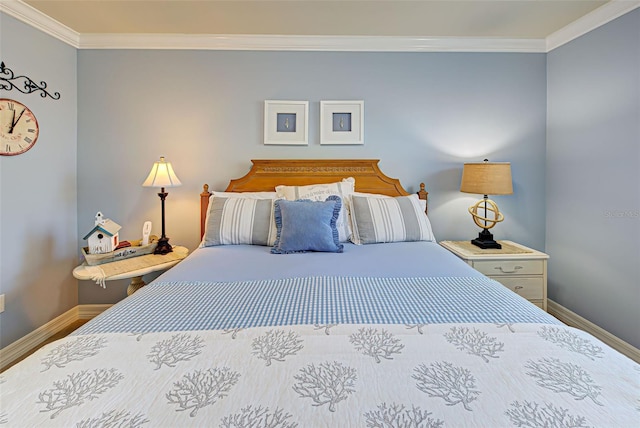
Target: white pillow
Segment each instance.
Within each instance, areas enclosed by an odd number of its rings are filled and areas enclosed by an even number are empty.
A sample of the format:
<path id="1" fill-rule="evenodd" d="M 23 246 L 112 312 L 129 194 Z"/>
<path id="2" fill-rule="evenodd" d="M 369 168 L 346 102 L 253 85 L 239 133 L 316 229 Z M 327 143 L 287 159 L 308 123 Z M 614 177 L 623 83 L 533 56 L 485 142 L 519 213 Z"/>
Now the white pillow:
<path id="1" fill-rule="evenodd" d="M 209 246 L 245 244 L 273 246 L 276 236 L 276 227 L 273 212 L 273 203 L 276 197 L 276 192 L 217 192 L 213 191 L 209 199 L 209 204 L 205 221 L 205 232 L 199 247 Z"/>
<path id="2" fill-rule="evenodd" d="M 317 184 L 301 186 L 292 186 L 280 185 L 275 188 L 278 198 L 282 198 L 291 201 L 306 199 L 314 201 L 325 201 L 328 196 L 335 195 L 339 196 L 342 201 L 342 207 L 336 224 L 339 234 L 339 241 L 344 242 L 348 241 L 351 234 L 350 213 L 351 206 L 350 201 L 350 196 L 354 193 L 355 187 L 355 180 L 352 176 L 344 179 L 340 182 L 324 184 Z"/>
<path id="3" fill-rule="evenodd" d="M 350 241 L 356 244 L 363 244 L 408 241 L 435 241 L 429 219 L 421 207 L 418 196 L 414 195 L 395 197 L 364 196 L 352 195 L 351 200 L 351 213 L 353 233 Z"/>

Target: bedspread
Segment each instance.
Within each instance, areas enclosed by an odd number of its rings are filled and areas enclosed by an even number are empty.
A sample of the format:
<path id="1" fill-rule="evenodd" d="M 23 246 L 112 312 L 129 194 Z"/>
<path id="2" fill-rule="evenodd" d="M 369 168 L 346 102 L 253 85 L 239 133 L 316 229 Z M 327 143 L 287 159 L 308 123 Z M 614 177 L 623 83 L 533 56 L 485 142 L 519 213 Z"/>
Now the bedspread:
<path id="1" fill-rule="evenodd" d="M 221 329 L 248 327 L 305 324 L 356 323 L 377 323 L 402 324 L 463 322 L 560 323 L 557 319 L 549 315 L 495 281 L 486 277 L 426 277 L 404 278 L 352 277 L 322 276 L 246 281 L 216 282 L 190 281 L 158 281 L 146 286 L 79 329 L 76 334 L 111 332 L 147 332 Z"/>
<path id="2" fill-rule="evenodd" d="M 192 426 L 249 427 L 447 427 L 559 426 L 634 427 L 640 419 L 639 366 L 581 331 L 566 326 L 543 324 L 444 323 L 440 324 L 337 324 L 239 328 L 226 330 L 149 333 L 113 333 L 72 336 L 46 346 L 29 359 L 1 376 L 2 397 L 0 423 L 13 427 L 56 426 L 64 427 L 125 426 L 183 427 Z"/>

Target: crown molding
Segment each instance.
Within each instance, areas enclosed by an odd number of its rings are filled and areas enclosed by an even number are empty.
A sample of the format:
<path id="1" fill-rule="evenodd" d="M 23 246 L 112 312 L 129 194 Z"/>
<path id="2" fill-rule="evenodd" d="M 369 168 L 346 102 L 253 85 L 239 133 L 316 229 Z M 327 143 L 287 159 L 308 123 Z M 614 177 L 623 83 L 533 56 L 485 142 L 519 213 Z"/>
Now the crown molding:
<path id="1" fill-rule="evenodd" d="M 398 37 L 376 36 L 305 36 L 283 35 L 223 35 L 149 34 L 83 34 L 80 38 L 79 49 L 166 49 L 279 51 L 350 51 L 375 52 L 545 52 L 545 40 L 531 39 L 469 38 L 443 37 Z"/>
<path id="2" fill-rule="evenodd" d="M 76 32 L 68 27 L 53 19 L 27 4 L 19 0 L 0 0 L 0 11 L 29 25 L 57 39 L 74 47 L 78 48 L 80 41 L 80 34 Z"/>
<path id="3" fill-rule="evenodd" d="M 553 33 L 546 38 L 546 52 L 549 52 L 589 32 L 629 12 L 640 7 L 640 1 L 634 0 L 612 0 L 579 19 L 571 23 L 559 30 Z"/>
<path id="4" fill-rule="evenodd" d="M 53 37 L 78 49 L 162 49 L 185 50 L 247 50 L 270 51 L 335 51 L 388 52 L 501 52 L 546 53 L 640 6 L 640 0 L 613 0 L 543 39 L 462 38 L 452 37 L 399 37 L 377 36 L 296 36 L 274 35 L 199 35 L 177 34 L 81 34 L 60 23 L 20 0 L 0 0 L 0 11 L 9 15 Z"/>
<path id="5" fill-rule="evenodd" d="M 19 0 L 0 0 L 0 11 L 5 13 L 78 49 L 146 49 L 223 50 L 299 51 L 352 51 L 375 52 L 513 52 L 544 53 L 546 48 L 544 39 L 459 38 L 453 37 L 397 37 L 375 36 L 295 36 L 273 35 L 198 35 L 176 34 L 80 34 Z"/>

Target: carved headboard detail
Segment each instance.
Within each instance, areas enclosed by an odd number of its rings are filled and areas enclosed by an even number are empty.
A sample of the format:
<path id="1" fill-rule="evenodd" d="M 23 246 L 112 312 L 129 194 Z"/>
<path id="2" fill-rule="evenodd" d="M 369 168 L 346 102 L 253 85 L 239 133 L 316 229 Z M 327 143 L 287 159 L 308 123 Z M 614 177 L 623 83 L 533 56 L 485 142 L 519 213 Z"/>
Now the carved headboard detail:
<path id="1" fill-rule="evenodd" d="M 398 179 L 388 177 L 380 171 L 377 159 L 309 159 L 301 160 L 275 159 L 273 160 L 251 160 L 252 166 L 249 172 L 243 177 L 231 180 L 225 191 L 230 192 L 244 192 L 273 191 L 277 185 L 304 185 L 336 182 L 348 177 L 354 177 L 357 192 L 384 194 L 390 196 L 404 196 L 409 194 L 402 186 Z M 210 193 L 208 185 L 204 184 L 204 190 L 201 194 L 201 237 L 204 233 L 204 228 Z M 422 182 L 418 194 L 421 199 L 427 199 L 428 195 Z"/>

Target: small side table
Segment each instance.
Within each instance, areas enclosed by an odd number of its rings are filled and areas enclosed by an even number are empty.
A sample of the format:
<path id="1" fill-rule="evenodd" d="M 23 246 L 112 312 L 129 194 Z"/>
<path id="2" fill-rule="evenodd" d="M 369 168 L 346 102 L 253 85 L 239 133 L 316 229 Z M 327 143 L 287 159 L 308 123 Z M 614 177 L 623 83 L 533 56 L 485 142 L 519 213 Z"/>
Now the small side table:
<path id="1" fill-rule="evenodd" d="M 468 241 L 442 241 L 440 244 L 477 270 L 489 277 L 494 279 L 539 307 L 547 311 L 547 265 L 548 255 L 520 244 L 510 241 L 499 241 L 502 245 L 502 249 L 482 249 L 472 244 Z"/>
<path id="2" fill-rule="evenodd" d="M 144 275 L 154 272 L 167 270 L 180 262 L 188 255 L 189 251 L 186 247 L 178 246 L 173 246 L 173 252 L 163 256 L 161 255 L 150 254 L 108 263 L 101 265 L 90 266 L 84 263 L 74 268 L 73 275 L 76 279 L 83 280 L 93 280 L 99 282 L 132 278 L 127 290 L 128 297 L 146 284 L 143 279 Z M 96 272 L 101 272 L 97 278 Z M 100 268 L 100 271 L 94 268 Z"/>

